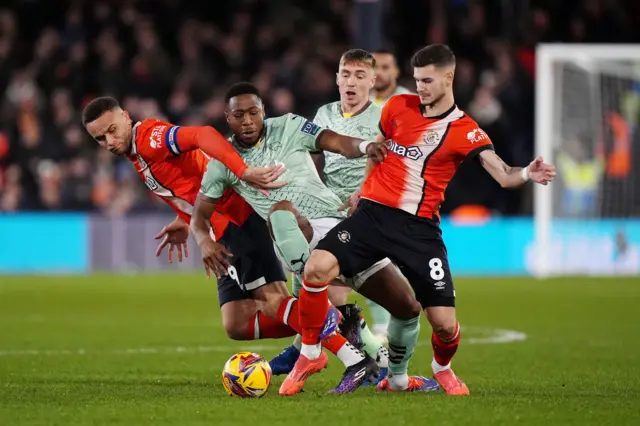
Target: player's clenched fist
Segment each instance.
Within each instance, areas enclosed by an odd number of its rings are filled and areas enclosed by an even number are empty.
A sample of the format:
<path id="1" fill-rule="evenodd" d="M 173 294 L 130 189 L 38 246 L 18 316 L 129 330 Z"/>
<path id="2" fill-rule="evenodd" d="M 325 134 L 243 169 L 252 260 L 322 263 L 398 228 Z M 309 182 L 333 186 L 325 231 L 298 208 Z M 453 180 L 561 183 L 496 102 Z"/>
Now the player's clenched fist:
<path id="1" fill-rule="evenodd" d="M 385 141 L 383 142 L 370 142 L 367 144 L 365 152 L 367 156 L 377 163 L 382 163 L 387 156 L 389 141 Z"/>
<path id="2" fill-rule="evenodd" d="M 227 269 L 230 265 L 230 264 L 226 257 L 230 257 L 233 255 L 221 244 L 208 238 L 203 240 L 200 246 L 202 253 L 202 258 L 208 278 L 210 278 L 212 270 L 218 279 L 221 277 L 228 274 Z"/>

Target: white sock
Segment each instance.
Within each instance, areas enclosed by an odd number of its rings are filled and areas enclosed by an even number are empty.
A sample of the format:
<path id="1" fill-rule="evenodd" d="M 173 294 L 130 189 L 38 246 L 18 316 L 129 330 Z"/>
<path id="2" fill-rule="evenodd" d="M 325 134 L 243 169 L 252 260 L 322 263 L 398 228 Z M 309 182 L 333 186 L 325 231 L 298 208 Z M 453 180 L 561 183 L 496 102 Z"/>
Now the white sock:
<path id="1" fill-rule="evenodd" d="M 336 355 L 344 364 L 347 368 L 358 363 L 365 359 L 364 354 L 357 349 L 351 344 L 347 342 L 339 349 Z"/>
<path id="2" fill-rule="evenodd" d="M 322 348 L 320 343 L 319 343 L 315 345 L 308 345 L 303 343 L 302 342 L 300 351 L 302 355 L 303 355 L 309 359 L 312 360 L 319 358 L 321 354 Z"/>
<path id="3" fill-rule="evenodd" d="M 301 349 L 302 342 L 301 339 L 301 335 L 297 334 L 292 344 L 299 352 Z"/>
<path id="4" fill-rule="evenodd" d="M 434 374 L 445 370 L 450 369 L 451 366 L 450 363 L 445 366 L 443 366 L 437 363 L 435 359 L 433 359 L 431 364 Z"/>
<path id="5" fill-rule="evenodd" d="M 379 368 L 388 368 L 389 362 L 389 353 L 387 349 L 383 346 L 381 346 L 377 353 L 376 361 Z"/>
<path id="6" fill-rule="evenodd" d="M 407 373 L 399 374 L 392 374 L 390 373 L 388 377 L 389 383 L 390 388 L 394 390 L 404 390 L 408 388 L 409 382 L 409 377 Z"/>

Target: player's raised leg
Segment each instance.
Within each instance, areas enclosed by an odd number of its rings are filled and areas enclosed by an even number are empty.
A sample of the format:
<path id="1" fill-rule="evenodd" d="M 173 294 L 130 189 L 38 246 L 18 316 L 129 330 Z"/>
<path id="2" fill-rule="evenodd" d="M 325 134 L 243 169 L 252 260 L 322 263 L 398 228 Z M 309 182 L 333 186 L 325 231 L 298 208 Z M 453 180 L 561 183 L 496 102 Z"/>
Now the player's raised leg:
<path id="1" fill-rule="evenodd" d="M 306 380 L 310 375 L 318 372 L 326 366 L 327 358 L 321 351 L 323 345 L 338 357 L 348 368 L 359 363 L 365 359 L 364 355 L 352 345 L 341 335 L 336 333 L 339 317 L 331 312 L 328 297 L 328 283 L 314 282 L 303 280 L 298 306 L 300 313 L 299 317 L 302 340 L 300 355 L 294 367 L 283 383 L 280 389 L 281 395 L 291 395 L 299 392 L 303 387 Z M 269 216 L 269 225 L 276 245 L 281 255 L 295 273 L 299 272 L 309 256 L 309 244 L 313 231 L 308 221 L 299 215 L 293 204 L 287 201 L 281 201 L 272 206 Z"/>

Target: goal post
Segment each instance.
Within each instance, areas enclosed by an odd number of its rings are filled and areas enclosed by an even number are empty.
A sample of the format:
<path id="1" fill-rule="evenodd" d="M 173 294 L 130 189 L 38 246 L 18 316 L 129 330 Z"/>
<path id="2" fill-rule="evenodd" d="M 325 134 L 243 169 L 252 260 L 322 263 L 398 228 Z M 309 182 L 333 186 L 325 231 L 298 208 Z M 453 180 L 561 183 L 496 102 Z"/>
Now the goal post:
<path id="1" fill-rule="evenodd" d="M 534 243 L 527 248 L 527 267 L 533 275 L 540 278 L 565 275 L 640 275 L 640 199 L 639 170 L 640 118 L 640 45 L 543 44 L 538 46 L 536 54 L 535 137 L 535 153 L 556 164 L 558 171 L 557 179 L 549 186 L 536 185 L 534 191 Z"/>

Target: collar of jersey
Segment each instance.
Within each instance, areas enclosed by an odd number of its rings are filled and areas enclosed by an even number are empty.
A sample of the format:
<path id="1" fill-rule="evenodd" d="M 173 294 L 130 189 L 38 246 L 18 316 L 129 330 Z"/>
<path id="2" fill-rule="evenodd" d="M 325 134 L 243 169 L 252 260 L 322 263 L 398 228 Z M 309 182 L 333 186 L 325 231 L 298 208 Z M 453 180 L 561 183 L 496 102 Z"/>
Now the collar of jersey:
<path id="1" fill-rule="evenodd" d="M 263 128 L 263 133 L 258 140 L 254 145 L 250 147 L 246 147 L 239 142 L 238 141 L 235 135 L 233 135 L 233 141 L 236 146 L 241 149 L 245 150 L 249 150 L 254 149 L 258 147 L 264 142 L 266 135 L 266 128 Z"/>
<path id="2" fill-rule="evenodd" d="M 345 116 L 344 113 L 341 108 L 341 103 L 339 100 L 337 105 L 339 114 L 344 118 L 349 119 L 359 115 L 365 112 L 373 103 L 370 99 L 364 106 L 364 107 L 357 111 L 349 114 L 352 114 L 349 116 Z"/>

